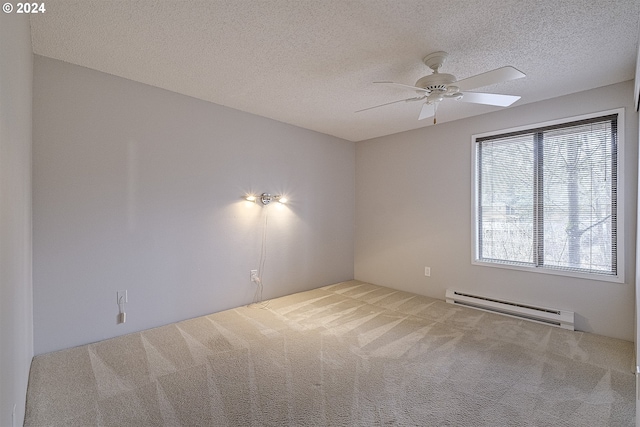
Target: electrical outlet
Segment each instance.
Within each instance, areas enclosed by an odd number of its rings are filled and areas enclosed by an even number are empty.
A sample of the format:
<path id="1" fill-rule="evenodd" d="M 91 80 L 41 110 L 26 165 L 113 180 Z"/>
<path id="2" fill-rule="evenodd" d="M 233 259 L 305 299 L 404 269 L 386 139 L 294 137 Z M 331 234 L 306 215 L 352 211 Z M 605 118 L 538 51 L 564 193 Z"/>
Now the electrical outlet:
<path id="1" fill-rule="evenodd" d="M 128 301 L 127 290 L 120 290 L 122 291 L 117 291 L 117 304 L 119 305 L 123 303 L 127 303 Z"/>
<path id="2" fill-rule="evenodd" d="M 430 276 L 430 267 L 425 267 L 424 271 L 424 275 L 428 277 Z"/>
<path id="3" fill-rule="evenodd" d="M 256 279 L 258 279 L 258 270 L 250 270 L 250 279 L 252 282 L 256 282 Z"/>

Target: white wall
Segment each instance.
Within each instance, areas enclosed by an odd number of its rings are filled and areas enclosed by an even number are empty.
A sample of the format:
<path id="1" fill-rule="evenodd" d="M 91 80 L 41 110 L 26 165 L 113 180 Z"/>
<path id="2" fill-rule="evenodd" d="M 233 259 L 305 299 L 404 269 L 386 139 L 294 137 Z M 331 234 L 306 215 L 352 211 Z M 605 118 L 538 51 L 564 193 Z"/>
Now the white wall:
<path id="1" fill-rule="evenodd" d="M 577 329 L 630 340 L 634 339 L 634 298 L 636 207 L 637 192 L 638 120 L 633 108 L 633 81 L 619 84 L 536 103 L 509 108 L 498 112 L 356 143 L 356 233 L 355 278 L 442 299 L 448 287 L 475 291 L 512 300 L 546 305 L 575 311 Z M 610 109 L 625 106 L 624 189 L 626 223 L 624 227 L 625 283 L 621 284 L 471 265 L 472 236 L 471 231 L 471 138 L 474 134 L 520 126 Z M 424 266 L 431 266 L 431 277 L 424 277 Z"/>
<path id="2" fill-rule="evenodd" d="M 249 270 L 258 268 L 264 223 L 268 218 L 266 263 L 263 278 L 266 299 L 353 278 L 355 187 L 355 145 L 356 144 L 49 58 L 34 56 L 34 202 L 34 322 L 36 355 L 250 303 L 256 286 L 249 282 Z M 250 192 L 286 193 L 291 203 L 264 207 L 244 201 L 241 196 Z M 128 290 L 127 323 L 117 326 L 116 290 Z M 213 75 L 210 84 L 219 84 Z"/>
<path id="3" fill-rule="evenodd" d="M 29 369 L 33 353 L 33 331 L 31 265 L 31 185 L 32 87 L 33 65 L 29 21 L 27 16 L 1 13 L 0 18 L 0 106 L 0 426 L 22 425 Z"/>
<path id="4" fill-rule="evenodd" d="M 640 307 L 640 270 L 636 268 L 635 281 L 635 311 L 634 328 L 635 352 L 636 392 L 636 426 L 640 427 L 640 399 L 637 398 L 640 394 L 639 379 L 640 371 L 640 316 L 638 310 Z M 636 266 L 640 264 L 640 228 L 637 227 L 640 223 L 640 185 L 638 191 L 636 226 Z M 640 67 L 636 66 L 636 75 L 634 91 L 635 94 L 634 105 L 638 106 L 637 100 L 638 98 L 638 84 L 640 76 Z M 639 168 L 638 182 L 640 182 L 640 152 L 637 162 L 638 162 Z M 640 42 L 638 48 L 639 49 L 637 58 L 640 64 Z M 639 134 L 640 132 L 640 121 L 639 123 Z M 636 111 L 636 116 L 639 114 Z"/>

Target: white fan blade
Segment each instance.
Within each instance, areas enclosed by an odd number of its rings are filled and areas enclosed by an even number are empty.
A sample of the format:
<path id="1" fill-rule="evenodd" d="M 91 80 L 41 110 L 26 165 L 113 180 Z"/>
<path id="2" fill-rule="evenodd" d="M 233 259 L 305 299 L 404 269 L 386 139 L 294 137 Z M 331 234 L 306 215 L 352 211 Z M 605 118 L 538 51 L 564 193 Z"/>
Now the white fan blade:
<path id="1" fill-rule="evenodd" d="M 371 107 L 370 107 L 355 111 L 355 113 L 356 113 L 368 110 L 385 106 L 397 103 L 404 102 L 408 102 L 421 100 L 425 99 L 424 95 L 423 97 L 417 97 L 400 100 L 390 102 Z"/>
<path id="2" fill-rule="evenodd" d="M 435 115 L 435 111 L 434 104 L 429 104 L 425 103 L 422 107 L 419 117 L 419 121 L 427 118 L 432 117 Z"/>
<path id="3" fill-rule="evenodd" d="M 500 68 L 457 81 L 454 85 L 458 87 L 460 91 L 465 91 L 502 82 L 518 79 L 526 76 L 526 75 L 513 67 L 509 66 Z"/>
<path id="4" fill-rule="evenodd" d="M 417 87 L 389 81 L 378 81 L 372 83 L 377 84 L 383 84 L 397 86 L 404 88 L 410 89 L 422 92 L 426 92 L 428 91 L 423 88 Z"/>
<path id="5" fill-rule="evenodd" d="M 485 93 L 471 92 L 463 92 L 463 95 L 460 101 L 467 102 L 490 105 L 505 107 L 509 106 L 521 98 L 520 96 L 516 96 L 500 94 Z"/>

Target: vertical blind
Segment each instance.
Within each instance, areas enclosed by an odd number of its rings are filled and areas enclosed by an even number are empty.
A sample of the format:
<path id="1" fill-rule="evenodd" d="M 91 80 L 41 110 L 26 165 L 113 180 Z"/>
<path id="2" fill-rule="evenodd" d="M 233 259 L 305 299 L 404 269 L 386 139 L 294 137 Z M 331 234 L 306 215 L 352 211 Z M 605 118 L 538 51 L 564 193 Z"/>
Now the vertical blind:
<path id="1" fill-rule="evenodd" d="M 476 139 L 477 260 L 481 261 L 609 275 L 617 275 L 617 114 L 481 138 Z"/>

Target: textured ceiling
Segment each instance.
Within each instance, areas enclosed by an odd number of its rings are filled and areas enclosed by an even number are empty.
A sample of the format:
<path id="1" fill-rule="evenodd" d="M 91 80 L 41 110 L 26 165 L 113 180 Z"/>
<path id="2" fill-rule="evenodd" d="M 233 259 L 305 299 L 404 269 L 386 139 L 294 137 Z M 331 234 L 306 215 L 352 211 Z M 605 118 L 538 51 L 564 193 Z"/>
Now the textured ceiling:
<path id="1" fill-rule="evenodd" d="M 479 91 L 523 95 L 518 105 L 633 79 L 635 70 L 640 4 L 638 0 L 254 0 L 168 1 L 46 0 L 46 13 L 31 16 L 33 53 L 76 64 L 353 141 L 362 140 L 430 125 L 430 119 L 418 121 L 419 103 L 400 103 L 355 114 L 360 109 L 416 95 L 413 91 L 371 84 L 375 81 L 388 80 L 412 85 L 429 71 L 420 59 L 432 51 L 445 50 L 451 55 L 441 70 L 460 79 L 510 64 L 527 74 L 526 78 L 479 89 Z M 438 122 L 450 121 L 500 109 L 448 100 L 438 108 Z"/>

